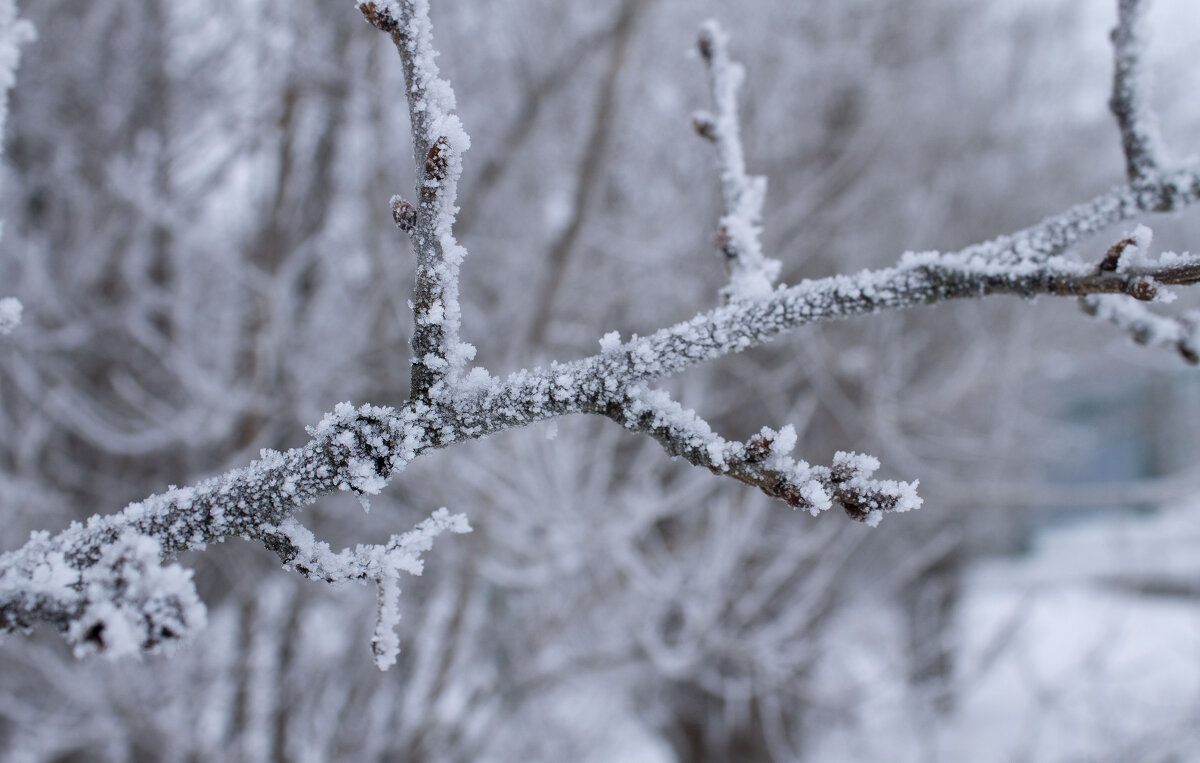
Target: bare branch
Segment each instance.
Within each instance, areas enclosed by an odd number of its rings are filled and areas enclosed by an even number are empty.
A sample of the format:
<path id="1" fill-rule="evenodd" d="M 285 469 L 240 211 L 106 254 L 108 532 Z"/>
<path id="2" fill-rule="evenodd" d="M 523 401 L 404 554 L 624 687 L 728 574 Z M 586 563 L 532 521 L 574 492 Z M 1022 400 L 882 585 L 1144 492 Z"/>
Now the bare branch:
<path id="1" fill-rule="evenodd" d="M 390 35 L 401 58 L 406 84 L 417 181 L 417 207 L 395 197 L 391 209 L 398 225 L 410 235 L 417 258 L 413 302 L 414 313 L 412 395 L 424 397 L 446 393 L 445 385 L 435 386 L 444 380 L 454 383 L 467 361 L 474 357 L 475 348 L 458 340 L 461 315 L 458 299 L 458 272 L 466 252 L 455 240 L 452 230 L 456 215 L 457 182 L 462 172 L 462 154 L 469 146 L 469 139 L 456 114 L 454 95 L 449 83 L 439 77 L 428 14 L 428 0 L 393 0 L 374 2 L 368 0 L 357 5 L 370 24 Z"/>
<path id="2" fill-rule="evenodd" d="M 717 239 L 730 273 L 730 284 L 721 291 L 724 299 L 757 299 L 769 296 L 780 269 L 780 262 L 764 257 L 760 240 L 762 212 L 767 182 L 765 176 L 750 176 L 746 172 L 737 113 L 737 93 L 744 78 L 744 68 L 728 56 L 728 37 L 717 23 L 711 20 L 702 26 L 697 46 L 708 70 L 715 113 L 699 112 L 692 119 L 697 132 L 715 145 L 718 160 L 725 214 L 720 218 Z"/>
<path id="3" fill-rule="evenodd" d="M 0 633 L 27 629 L 39 621 L 57 625 L 80 652 L 103 651 L 120 654 L 132 648 L 151 649 L 186 636 L 203 625 L 204 615 L 187 573 L 174 564 L 161 570 L 166 593 L 141 590 L 135 579 L 182 552 L 233 536 L 259 540 L 306 575 L 331 580 L 371 579 L 391 591 L 397 572 L 419 573 L 420 538 L 431 538 L 442 530 L 467 531 L 465 519 L 438 512 L 429 523 L 382 546 L 361 546 L 353 553 L 334 554 L 291 518 L 294 513 L 320 496 L 341 490 L 364 496 L 380 492 L 390 474 L 432 443 L 416 437 L 412 425 L 421 412 L 342 405 L 312 430 L 312 442 L 284 453 L 265 451 L 261 460 L 190 488 L 176 488 L 128 506 L 121 513 L 77 523 L 55 537 L 36 533 L 24 547 L 0 556 Z M 395 655 L 388 648 L 378 653 L 383 668 Z"/>
<path id="4" fill-rule="evenodd" d="M 1162 154 L 1162 143 L 1156 116 L 1149 105 L 1150 87 L 1145 72 L 1144 54 L 1146 50 L 1145 28 L 1146 0 L 1118 0 L 1118 25 L 1111 31 L 1114 50 L 1114 73 L 1110 109 L 1116 118 L 1120 130 L 1128 180 L 1137 186 L 1159 173 Z"/>

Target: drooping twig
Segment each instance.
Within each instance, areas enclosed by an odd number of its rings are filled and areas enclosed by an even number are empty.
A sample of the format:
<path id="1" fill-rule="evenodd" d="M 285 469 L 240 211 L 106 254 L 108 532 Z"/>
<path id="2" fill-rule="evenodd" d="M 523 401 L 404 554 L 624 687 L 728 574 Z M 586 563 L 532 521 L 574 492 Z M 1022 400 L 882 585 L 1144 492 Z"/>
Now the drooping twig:
<path id="1" fill-rule="evenodd" d="M 385 670 L 394 663 L 400 648 L 395 627 L 400 618 L 398 606 L 400 572 L 420 576 L 425 568 L 421 554 L 430 549 L 435 538 L 444 532 L 463 533 L 472 531 L 464 515 L 452 515 L 442 507 L 413 529 L 391 538 L 386 544 L 362 545 L 336 553 L 325 543 L 317 540 L 309 530 L 292 517 L 287 518 L 273 530 L 264 530 L 264 542 L 279 555 L 286 568 L 294 569 L 309 578 L 335 584 L 348 581 L 373 581 L 378 587 L 378 601 L 377 625 L 371 647 L 378 667 Z"/>
<path id="2" fill-rule="evenodd" d="M 1123 297 L 1107 295 L 1088 297 L 1081 303 L 1085 312 L 1099 319 L 1107 321 L 1128 332 L 1136 343 L 1154 347 L 1162 347 L 1175 350 L 1190 364 L 1200 363 L 1200 315 L 1190 312 L 1182 317 L 1159 316 L 1140 303 Z"/>
<path id="3" fill-rule="evenodd" d="M 718 160 L 724 209 L 718 228 L 718 244 L 730 271 L 730 283 L 721 291 L 725 299 L 757 299 L 769 296 L 780 269 L 780 262 L 764 256 L 760 240 L 762 214 L 767 182 L 765 176 L 749 176 L 746 171 L 737 113 L 737 94 L 744 77 L 744 67 L 729 58 L 727 36 L 715 20 L 702 25 L 698 41 L 699 52 L 707 66 L 715 112 L 697 112 L 692 119 L 698 133 L 713 143 Z"/>
<path id="4" fill-rule="evenodd" d="M 467 361 L 474 357 L 474 347 L 459 340 L 461 313 L 458 298 L 459 267 L 467 252 L 454 239 L 452 229 L 456 214 L 457 183 L 462 171 L 462 154 L 469 146 L 469 138 L 455 112 L 455 98 L 449 83 L 439 77 L 428 12 L 428 0 L 369 0 L 357 3 L 362 14 L 373 26 L 389 34 L 402 60 L 412 132 L 413 153 L 416 165 L 416 204 L 393 196 L 392 211 L 398 225 L 409 233 L 416 256 L 413 308 L 414 312 L 412 395 L 425 396 L 447 393 L 445 381 L 454 382 Z"/>
<path id="5" fill-rule="evenodd" d="M 1147 2 L 1143 0 L 1118 0 L 1118 22 L 1112 33 L 1114 53 L 1114 69 L 1112 93 L 1109 105 L 1120 130 L 1128 180 L 1135 185 L 1141 184 L 1155 175 L 1160 169 L 1162 146 L 1156 117 L 1150 106 L 1150 85 L 1145 75 L 1146 27 L 1145 19 Z"/>
<path id="6" fill-rule="evenodd" d="M 433 443 L 411 425 L 420 419 L 421 409 L 396 410 L 342 405 L 313 429 L 311 443 L 284 453 L 265 451 L 260 461 L 189 488 L 176 488 L 132 504 L 119 513 L 74 524 L 55 537 L 37 532 L 23 548 L 0 555 L 0 633 L 27 629 L 39 621 L 56 624 L 80 653 L 102 651 L 112 654 L 155 649 L 186 636 L 203 625 L 204 615 L 187 572 L 175 565 L 159 568 L 160 561 L 232 536 L 260 540 L 286 563 L 310 576 L 331 581 L 373 580 L 383 589 L 393 590 L 398 572 L 420 574 L 420 554 L 441 531 L 468 532 L 465 518 L 440 511 L 413 531 L 380 546 L 360 546 L 354 551 L 334 554 L 294 520 L 293 514 L 320 496 L 341 490 L 364 496 L 378 493 L 392 473 Z M 393 645 L 385 634 L 376 654 L 382 668 L 394 659 Z M 396 612 L 392 606 L 386 623 L 381 620 L 381 631 L 389 632 Z"/>

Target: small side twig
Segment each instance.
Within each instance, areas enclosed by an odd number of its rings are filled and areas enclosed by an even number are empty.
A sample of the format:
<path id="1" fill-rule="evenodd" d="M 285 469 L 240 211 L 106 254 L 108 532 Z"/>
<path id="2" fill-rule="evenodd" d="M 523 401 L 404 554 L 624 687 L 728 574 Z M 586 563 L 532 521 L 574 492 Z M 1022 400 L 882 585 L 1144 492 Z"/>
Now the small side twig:
<path id="1" fill-rule="evenodd" d="M 455 111 L 455 98 L 449 83 L 439 77 L 428 14 L 428 0 L 368 0 L 357 4 L 367 21 L 390 36 L 401 58 L 405 79 L 417 180 L 416 207 L 396 196 L 390 203 L 396 224 L 409 234 L 417 258 L 414 282 L 411 393 L 416 399 L 444 395 L 448 390 L 443 381 L 454 382 L 475 352 L 474 347 L 459 340 L 461 314 L 458 298 L 459 267 L 466 253 L 452 235 L 456 214 L 457 183 L 462 171 L 462 154 L 469 146 L 469 139 Z"/>
<path id="2" fill-rule="evenodd" d="M 1114 69 L 1112 93 L 1109 105 L 1119 127 L 1129 183 L 1138 185 L 1154 177 L 1160 170 L 1162 144 L 1156 117 L 1149 104 L 1149 83 L 1144 70 L 1146 1 L 1142 0 L 1118 0 L 1118 25 L 1111 31 L 1114 50 Z"/>
<path id="3" fill-rule="evenodd" d="M 737 115 L 737 93 L 744 77 L 744 68 L 729 58 L 727 37 L 716 21 L 708 21 L 700 30 L 698 48 L 708 70 L 715 111 L 696 113 L 692 119 L 697 132 L 715 145 L 719 166 L 724 209 L 718 228 L 718 244 L 730 272 L 730 283 L 721 291 L 725 300 L 763 298 L 770 295 L 781 264 L 764 256 L 760 240 L 763 206 L 766 190 L 766 177 L 747 175 Z"/>
<path id="4" fill-rule="evenodd" d="M 860 454 L 838 452 L 830 467 L 814 466 L 792 457 L 791 453 L 797 441 L 796 431 L 789 425 L 776 432 L 766 427 L 746 442 L 729 441 L 714 432 L 709 424 L 692 410 L 685 409 L 664 391 L 637 386 L 607 404 L 603 413 L 630 431 L 649 435 L 659 442 L 667 452 L 713 472 L 758 488 L 771 497 L 780 499 L 794 508 L 806 510 L 815 516 L 839 503 L 851 519 L 875 526 L 887 512 L 903 512 L 919 508 L 923 501 L 916 493 L 917 483 L 871 479 L 879 465 L 878 459 Z"/>
<path id="5" fill-rule="evenodd" d="M 264 528 L 263 536 L 265 544 L 278 555 L 286 568 L 294 569 L 308 578 L 334 584 L 350 581 L 374 582 L 378 587 L 378 608 L 376 629 L 372 641 L 372 649 L 377 666 L 383 671 L 394 664 L 399 651 L 399 643 L 394 629 L 400 618 L 398 606 L 400 572 L 420 577 L 424 569 L 422 554 L 432 548 L 433 540 L 443 532 L 460 533 L 470 532 L 471 528 L 464 515 L 452 515 L 444 508 L 440 508 L 413 529 L 393 537 L 385 544 L 358 545 L 354 550 L 347 549 L 334 553 L 327 543 L 316 540 L 313 534 L 294 517 L 288 517 L 273 528 Z"/>
<path id="6" fill-rule="evenodd" d="M 1142 304 L 1120 296 L 1103 295 L 1086 298 L 1081 305 L 1084 311 L 1098 319 L 1107 321 L 1128 332 L 1136 343 L 1147 346 L 1168 348 L 1178 352 L 1188 364 L 1200 364 L 1200 313 L 1190 312 L 1181 317 L 1159 316 Z"/>

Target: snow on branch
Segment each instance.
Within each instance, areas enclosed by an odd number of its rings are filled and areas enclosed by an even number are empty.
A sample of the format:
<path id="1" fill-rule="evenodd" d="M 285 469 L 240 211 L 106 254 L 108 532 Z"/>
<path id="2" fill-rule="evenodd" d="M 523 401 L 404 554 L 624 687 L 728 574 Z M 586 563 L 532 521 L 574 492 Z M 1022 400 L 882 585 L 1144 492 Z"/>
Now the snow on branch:
<path id="1" fill-rule="evenodd" d="M 460 341 L 459 269 L 467 251 L 456 242 L 452 230 L 456 214 L 457 183 L 462 171 L 462 153 L 468 149 L 471 141 L 454 111 L 456 99 L 449 83 L 439 77 L 427 0 L 391 0 L 376 2 L 358 1 L 357 6 L 371 25 L 389 34 L 400 56 L 405 77 L 417 181 L 415 205 L 396 195 L 391 200 L 392 214 L 398 226 L 409 234 L 416 256 L 413 308 L 414 314 L 412 386 L 413 395 L 443 395 L 475 353 L 473 346 Z"/>
<path id="2" fill-rule="evenodd" d="M 1083 299 L 1081 305 L 1085 312 L 1099 319 L 1107 321 L 1127 331 L 1138 344 L 1174 349 L 1190 364 L 1200 363 L 1200 335 L 1200 316 L 1193 310 L 1177 318 L 1156 315 L 1145 305 L 1126 296 L 1112 295 L 1094 295 Z M 1163 253 L 1153 260 L 1148 256 L 1153 233 L 1145 225 L 1139 225 L 1132 233 L 1112 246 L 1099 266 L 1101 270 L 1122 273 L 1158 266 L 1160 272 L 1156 284 L 1180 283 L 1196 267 L 1194 256 L 1171 253 Z M 1175 295 L 1156 287 L 1153 301 L 1171 302 Z"/>
<path id="3" fill-rule="evenodd" d="M 344 490 L 363 496 L 379 493 L 392 473 L 434 443 L 425 437 L 420 408 L 395 409 L 343 404 L 310 431 L 313 441 L 289 452 L 264 451 L 261 460 L 192 487 L 176 488 L 130 505 L 117 515 L 92 517 L 85 523 L 75 523 L 55 537 L 37 532 L 23 548 L 0 556 L 0 633 L 28 629 L 39 621 L 57 625 L 80 654 L 102 651 L 114 655 L 154 649 L 192 633 L 205 622 L 189 573 L 174 565 L 160 569 L 159 563 L 189 549 L 202 549 L 209 543 L 231 537 L 260 540 L 287 564 L 309 576 L 330 581 L 375 580 L 389 606 L 381 611 L 377 653 L 382 667 L 394 660 L 394 644 L 388 639 L 394 619 L 397 573 L 421 574 L 420 555 L 441 531 L 468 532 L 466 519 L 441 510 L 419 527 L 380 546 L 361 546 L 353 552 L 332 553 L 293 518 L 293 514 L 322 495 Z"/>
<path id="4" fill-rule="evenodd" d="M 1118 22 L 1112 33 L 1114 52 L 1114 69 L 1112 93 L 1109 105 L 1120 130 L 1128 180 L 1135 185 L 1150 180 L 1159 170 L 1162 149 L 1157 120 L 1149 105 L 1150 87 L 1145 73 L 1146 31 L 1145 19 L 1147 2 L 1143 0 L 1118 0 Z"/>
<path id="5" fill-rule="evenodd" d="M 903 512 L 919 508 L 923 501 L 916 493 L 917 483 L 873 480 L 871 476 L 879 467 L 879 462 L 871 456 L 838 452 L 831 467 L 814 466 L 790 456 L 798 437 L 789 424 L 777 432 L 766 427 L 746 442 L 730 442 L 712 431 L 710 426 L 691 409 L 685 409 L 664 391 L 635 386 L 628 390 L 623 399 L 609 404 L 606 414 L 632 432 L 649 434 L 672 455 L 685 458 L 689 462 L 755 487 L 795 508 L 806 510 L 814 516 L 838 503 L 852 519 L 876 527 L 885 512 Z"/>
<path id="6" fill-rule="evenodd" d="M 744 77 L 744 67 L 729 58 L 727 36 L 715 20 L 702 25 L 698 40 L 698 48 L 708 70 L 715 112 L 698 112 L 692 119 L 698 133 L 713 143 L 717 154 L 725 213 L 719 221 L 717 240 L 730 272 L 730 283 L 721 293 L 727 300 L 764 298 L 770 295 L 781 266 L 779 261 L 765 258 L 760 241 L 762 213 L 767 183 L 765 176 L 747 176 L 737 114 L 737 94 Z"/>
<path id="7" fill-rule="evenodd" d="M 472 531 L 464 515 L 452 515 L 443 507 L 413 529 L 403 534 L 394 536 L 384 545 L 359 545 L 353 550 L 347 549 L 335 554 L 328 544 L 317 540 L 311 532 L 293 517 L 287 518 L 272 530 L 268 527 L 264 532 L 266 545 L 279 555 L 286 568 L 294 569 L 309 578 L 335 584 L 350 581 L 375 581 L 379 590 L 378 618 L 372 646 L 378 668 L 386 669 L 395 662 L 400 647 L 394 628 L 400 617 L 398 606 L 400 572 L 421 576 L 423 569 L 422 553 L 432 548 L 433 539 L 444 532 L 463 533 Z"/>
<path id="8" fill-rule="evenodd" d="M 55 537 L 38 532 L 23 547 L 0 556 L 0 633 L 27 629 L 40 622 L 57 626 L 80 653 L 153 650 L 199 629 L 205 617 L 188 574 L 176 565 L 159 566 L 183 551 L 235 536 L 260 542 L 302 575 L 329 582 L 370 581 L 379 586 L 379 617 L 373 647 L 381 668 L 395 660 L 398 573 L 420 574 L 421 555 L 440 532 L 467 532 L 467 520 L 442 509 L 416 528 L 380 544 L 334 552 L 300 523 L 297 512 L 323 495 L 346 490 L 364 499 L 379 492 L 398 471 L 425 452 L 566 414 L 602 414 L 631 431 L 651 436 L 673 455 L 761 490 L 796 508 L 818 513 L 838 504 L 854 519 L 875 525 L 884 514 L 920 507 L 916 483 L 874 479 L 879 461 L 867 455 L 838 452 L 828 466 L 808 464 L 792 455 L 797 438 L 793 428 L 764 429 L 744 442 L 726 441 L 690 409 L 645 385 L 711 359 L 759 346 L 797 327 L 887 310 L 995 294 L 1083 297 L 1089 309 L 1153 344 L 1173 344 L 1189 361 L 1196 358 L 1195 328 L 1130 307 L 1167 299 L 1167 287 L 1200 282 L 1200 256 L 1183 254 L 1148 257 L 1149 231 L 1140 227 L 1096 264 L 1064 257 L 1077 242 L 1148 211 L 1176 211 L 1200 201 L 1200 176 L 1194 170 L 1160 170 L 1147 131 L 1139 86 L 1136 22 L 1141 4 L 1124 0 L 1116 42 L 1118 70 L 1113 106 L 1138 169 L 1128 183 L 1016 233 L 949 253 L 907 253 L 892 267 L 801 282 L 788 288 L 772 288 L 775 266 L 763 257 L 758 237 L 764 182 L 746 175 L 737 128 L 735 102 L 740 69 L 728 59 L 724 34 L 712 23 L 701 32 L 701 51 L 710 69 L 716 113 L 698 120 L 699 130 L 717 146 L 726 210 L 722 221 L 733 272 L 727 304 L 641 338 L 605 334 L 598 355 L 498 377 L 481 368 L 461 374 L 474 349 L 459 341 L 458 269 L 464 253 L 453 237 L 456 185 L 468 139 L 453 111 L 453 91 L 437 74 L 426 0 L 381 0 L 357 3 L 367 21 L 393 38 L 404 70 L 418 176 L 415 203 L 393 199 L 394 220 L 410 234 L 417 257 L 411 396 L 399 409 L 341 404 L 310 431 L 310 442 L 287 452 L 265 451 L 254 463 L 190 487 L 172 489 L 128 506 L 119 513 L 74 524 Z"/>

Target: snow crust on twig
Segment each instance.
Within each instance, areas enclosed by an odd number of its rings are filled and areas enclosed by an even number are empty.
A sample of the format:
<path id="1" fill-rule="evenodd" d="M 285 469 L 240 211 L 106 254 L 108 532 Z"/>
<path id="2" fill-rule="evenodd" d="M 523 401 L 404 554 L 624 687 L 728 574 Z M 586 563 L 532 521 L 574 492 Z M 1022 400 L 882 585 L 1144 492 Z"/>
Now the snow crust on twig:
<path id="1" fill-rule="evenodd" d="M 417 258 L 413 299 L 414 329 L 412 340 L 412 393 L 422 395 L 445 395 L 475 354 L 475 347 L 460 340 L 459 269 L 467 252 L 453 236 L 458 182 L 462 172 L 462 154 L 470 147 L 470 140 L 455 110 L 455 97 L 449 82 L 439 76 L 430 20 L 428 0 L 392 0 L 377 2 L 360 0 L 356 5 L 371 24 L 390 35 L 401 59 L 407 88 L 406 95 L 412 129 L 412 147 L 416 168 L 416 206 L 396 196 L 390 201 L 397 224 L 408 232 Z"/>
<path id="2" fill-rule="evenodd" d="M 744 66 L 731 60 L 728 51 L 728 37 L 716 21 L 710 20 L 701 27 L 698 43 L 700 53 L 707 66 L 715 112 L 697 112 L 693 123 L 701 136 L 711 141 L 716 149 L 725 211 L 719 222 L 718 243 L 730 271 L 730 282 L 721 292 L 727 300 L 761 299 L 770 295 L 781 266 L 779 261 L 767 258 L 763 253 L 760 238 L 763 206 L 767 184 L 765 176 L 749 176 L 746 171 L 737 113 L 737 94 L 745 75 Z"/>
<path id="3" fill-rule="evenodd" d="M 1163 153 L 1163 147 L 1157 118 L 1150 107 L 1150 84 L 1145 72 L 1145 56 L 1147 45 L 1145 16 L 1148 3 L 1144 0 L 1118 0 L 1118 22 L 1112 33 L 1114 52 L 1114 69 L 1112 93 L 1109 105 L 1119 127 L 1126 164 L 1127 176 L 1130 182 L 1136 184 L 1146 181 L 1159 171 Z"/>

